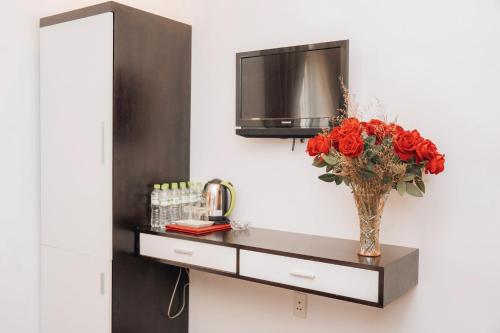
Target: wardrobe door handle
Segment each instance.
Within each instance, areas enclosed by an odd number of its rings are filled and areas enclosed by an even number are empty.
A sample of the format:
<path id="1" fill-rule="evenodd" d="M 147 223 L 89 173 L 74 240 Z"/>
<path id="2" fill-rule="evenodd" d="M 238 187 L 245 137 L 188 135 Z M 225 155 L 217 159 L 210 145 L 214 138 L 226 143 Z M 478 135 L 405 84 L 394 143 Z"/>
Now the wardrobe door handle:
<path id="1" fill-rule="evenodd" d="M 296 277 L 313 280 L 316 277 L 314 273 L 305 272 L 297 271 L 294 271 L 290 272 L 290 274 L 291 276 Z"/>
<path id="2" fill-rule="evenodd" d="M 105 122 L 101 122 L 101 164 L 105 165 Z"/>
<path id="3" fill-rule="evenodd" d="M 100 293 L 101 295 L 105 295 L 105 273 L 101 273 L 100 276 Z"/>

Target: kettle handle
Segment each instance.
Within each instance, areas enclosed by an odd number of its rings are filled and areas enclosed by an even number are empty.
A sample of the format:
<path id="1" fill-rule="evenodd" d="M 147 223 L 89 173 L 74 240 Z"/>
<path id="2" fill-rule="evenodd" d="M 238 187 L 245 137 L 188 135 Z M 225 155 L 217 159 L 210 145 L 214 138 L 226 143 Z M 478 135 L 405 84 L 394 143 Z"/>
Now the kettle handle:
<path id="1" fill-rule="evenodd" d="M 224 215 L 224 217 L 228 217 L 232 212 L 234 208 L 235 204 L 236 194 L 234 186 L 229 182 L 227 181 L 222 181 L 220 184 L 227 188 L 229 190 L 230 194 L 230 202 L 229 207 L 227 211 Z"/>

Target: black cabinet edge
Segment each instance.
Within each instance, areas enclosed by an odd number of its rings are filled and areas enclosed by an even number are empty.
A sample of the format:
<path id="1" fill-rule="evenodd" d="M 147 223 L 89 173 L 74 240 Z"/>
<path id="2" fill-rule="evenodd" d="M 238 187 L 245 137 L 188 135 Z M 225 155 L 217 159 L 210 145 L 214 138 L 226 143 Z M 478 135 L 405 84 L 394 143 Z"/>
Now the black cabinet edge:
<path id="1" fill-rule="evenodd" d="M 416 250 L 397 261 L 386 267 L 381 277 L 383 278 L 382 297 L 383 295 L 382 304 L 383 306 L 387 305 L 418 285 L 419 265 L 419 251 L 417 248 Z"/>
<path id="2" fill-rule="evenodd" d="M 102 3 L 81 8 L 41 18 L 40 21 L 40 27 L 44 27 L 70 21 L 84 18 L 109 12 L 126 11 L 134 11 L 143 15 L 147 15 L 151 17 L 154 17 L 174 22 L 185 25 L 190 27 L 190 25 L 186 23 L 177 21 L 158 15 L 112 1 L 108 1 Z"/>
<path id="3" fill-rule="evenodd" d="M 75 20 L 96 15 L 108 12 L 113 12 L 115 8 L 115 3 L 111 1 L 110 1 L 90 6 L 73 10 L 66 12 L 44 17 L 40 19 L 40 27 L 44 27 L 57 24 Z"/>

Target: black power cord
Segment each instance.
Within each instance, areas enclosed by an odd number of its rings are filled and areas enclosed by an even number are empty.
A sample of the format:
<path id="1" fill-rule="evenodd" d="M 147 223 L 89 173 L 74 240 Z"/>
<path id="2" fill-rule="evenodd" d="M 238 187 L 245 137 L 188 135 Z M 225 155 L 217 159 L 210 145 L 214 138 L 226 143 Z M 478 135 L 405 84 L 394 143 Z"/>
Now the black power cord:
<path id="1" fill-rule="evenodd" d="M 292 151 L 294 151 L 296 142 L 296 138 L 293 138 L 292 145 Z M 300 138 L 300 142 L 303 143 L 306 141 L 302 138 Z"/>

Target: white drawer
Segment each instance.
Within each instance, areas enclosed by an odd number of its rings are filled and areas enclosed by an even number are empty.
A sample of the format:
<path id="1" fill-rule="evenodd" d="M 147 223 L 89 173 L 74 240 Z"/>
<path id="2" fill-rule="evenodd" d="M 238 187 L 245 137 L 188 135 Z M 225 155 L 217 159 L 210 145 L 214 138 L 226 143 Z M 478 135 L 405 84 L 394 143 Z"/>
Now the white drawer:
<path id="1" fill-rule="evenodd" d="M 173 238 L 140 233 L 140 254 L 146 256 L 188 264 L 227 272 L 236 273 L 236 249 L 234 248 Z"/>
<path id="2" fill-rule="evenodd" d="M 245 250 L 240 250 L 240 275 L 243 276 L 319 291 L 373 302 L 378 302 L 378 292 L 379 272 L 370 270 L 306 260 L 276 255 Z"/>

